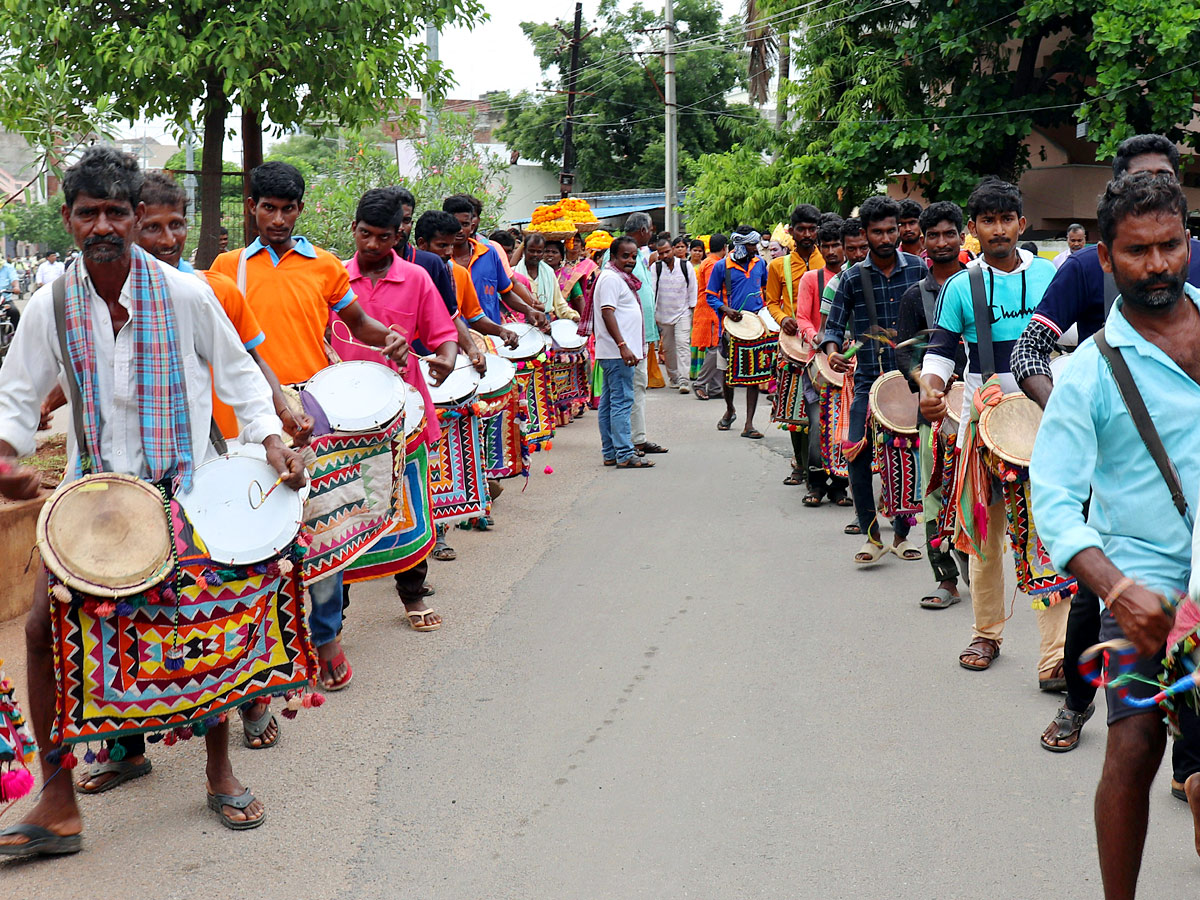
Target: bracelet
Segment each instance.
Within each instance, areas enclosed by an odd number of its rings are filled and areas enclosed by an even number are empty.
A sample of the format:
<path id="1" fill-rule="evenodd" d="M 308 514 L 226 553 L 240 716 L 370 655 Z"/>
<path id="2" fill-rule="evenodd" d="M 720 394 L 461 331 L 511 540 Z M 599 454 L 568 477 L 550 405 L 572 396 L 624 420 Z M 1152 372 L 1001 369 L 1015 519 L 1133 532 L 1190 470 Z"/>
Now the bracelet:
<path id="1" fill-rule="evenodd" d="M 5 477 L 11 474 L 15 467 L 9 460 L 4 459 L 0 459 L 0 477 Z"/>
<path id="2" fill-rule="evenodd" d="M 1111 609 L 1111 605 L 1123 594 L 1123 592 L 1136 583 L 1134 579 L 1125 575 L 1116 583 L 1105 598 L 1104 602 L 1106 606 Z"/>
<path id="3" fill-rule="evenodd" d="M 619 347 L 623 347 L 627 346 L 626 342 L 622 341 L 617 343 L 618 348 Z"/>

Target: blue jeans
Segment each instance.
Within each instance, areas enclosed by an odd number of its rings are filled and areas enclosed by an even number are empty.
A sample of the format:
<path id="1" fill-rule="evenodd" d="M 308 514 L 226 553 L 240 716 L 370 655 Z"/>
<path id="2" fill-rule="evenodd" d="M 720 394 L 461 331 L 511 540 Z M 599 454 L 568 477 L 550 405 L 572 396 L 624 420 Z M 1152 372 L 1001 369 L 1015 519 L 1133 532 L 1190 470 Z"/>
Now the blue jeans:
<path id="1" fill-rule="evenodd" d="M 872 469 L 873 448 L 868 444 L 854 460 L 848 462 L 849 481 L 858 523 L 863 535 L 879 538 Z M 861 441 L 866 434 L 867 418 L 870 391 L 873 380 L 856 378 L 848 428 L 848 440 L 853 443 Z M 910 527 L 907 517 L 898 517 L 892 520 L 893 531 L 902 540 L 907 537 Z"/>
<path id="2" fill-rule="evenodd" d="M 311 605 L 309 624 L 313 645 L 317 647 L 333 642 L 341 628 L 343 619 L 343 577 L 340 571 L 309 586 Z"/>
<path id="3" fill-rule="evenodd" d="M 634 367 L 627 366 L 621 358 L 597 360 L 603 371 L 603 390 L 598 412 L 598 422 L 602 446 L 602 453 L 605 460 L 615 460 L 619 463 L 625 462 L 634 456 L 635 452 L 632 439 L 632 424 L 631 420 L 634 391 Z"/>

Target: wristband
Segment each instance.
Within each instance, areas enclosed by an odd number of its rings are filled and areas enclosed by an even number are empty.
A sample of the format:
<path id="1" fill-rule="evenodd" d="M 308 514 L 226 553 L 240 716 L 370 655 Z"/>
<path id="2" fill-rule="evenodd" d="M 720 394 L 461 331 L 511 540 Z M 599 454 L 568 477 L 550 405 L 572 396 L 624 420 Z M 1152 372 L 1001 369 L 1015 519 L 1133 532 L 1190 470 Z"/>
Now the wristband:
<path id="1" fill-rule="evenodd" d="M 0 477 L 6 477 L 12 473 L 15 467 L 9 460 L 0 460 Z"/>
<path id="2" fill-rule="evenodd" d="M 618 348 L 619 347 L 627 347 L 626 342 L 622 341 L 617 343 Z"/>
<path id="3" fill-rule="evenodd" d="M 1112 604 L 1123 594 L 1123 592 L 1136 583 L 1134 579 L 1127 576 L 1124 576 L 1116 583 L 1105 598 L 1104 602 L 1107 608 L 1111 609 Z"/>

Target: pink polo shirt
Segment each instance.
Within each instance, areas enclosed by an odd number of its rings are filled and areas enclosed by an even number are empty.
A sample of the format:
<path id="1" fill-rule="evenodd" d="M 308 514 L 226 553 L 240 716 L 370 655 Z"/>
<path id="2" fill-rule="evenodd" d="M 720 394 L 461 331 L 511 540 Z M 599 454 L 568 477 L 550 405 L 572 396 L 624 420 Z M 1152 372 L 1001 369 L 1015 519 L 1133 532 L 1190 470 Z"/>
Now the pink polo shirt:
<path id="1" fill-rule="evenodd" d="M 393 254 L 393 264 L 385 276 L 375 283 L 360 274 L 356 256 L 346 263 L 351 287 L 359 303 L 366 314 L 402 333 L 409 342 L 419 340 L 432 353 L 443 343 L 457 340 L 457 332 L 443 301 L 427 272 L 419 266 L 404 261 Z M 428 387 L 423 379 L 415 352 L 409 358 L 407 370 L 402 373 L 407 383 L 419 391 L 424 401 L 427 413 L 424 440 L 430 448 L 439 438 L 441 433 Z M 395 365 L 374 349 L 350 342 L 339 336 L 347 333 L 344 327 L 333 331 L 332 345 L 343 360 L 365 360 L 384 363 L 396 370 Z"/>

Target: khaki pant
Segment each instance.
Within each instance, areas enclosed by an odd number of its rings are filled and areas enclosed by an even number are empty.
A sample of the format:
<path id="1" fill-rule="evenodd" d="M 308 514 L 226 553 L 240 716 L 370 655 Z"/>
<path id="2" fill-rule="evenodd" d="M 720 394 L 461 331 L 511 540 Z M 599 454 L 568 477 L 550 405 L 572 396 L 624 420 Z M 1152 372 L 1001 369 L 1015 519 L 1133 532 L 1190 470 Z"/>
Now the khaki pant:
<path id="1" fill-rule="evenodd" d="M 969 560 L 970 590 L 974 613 L 974 636 L 988 638 L 1001 642 L 1007 611 L 1004 580 L 1007 523 L 1004 502 L 1000 500 L 989 505 L 987 511 L 987 538 L 983 543 L 984 561 L 972 555 Z M 1047 675 L 1062 659 L 1069 602 L 1061 602 L 1049 609 L 1036 611 L 1040 638 L 1039 675 Z"/>

